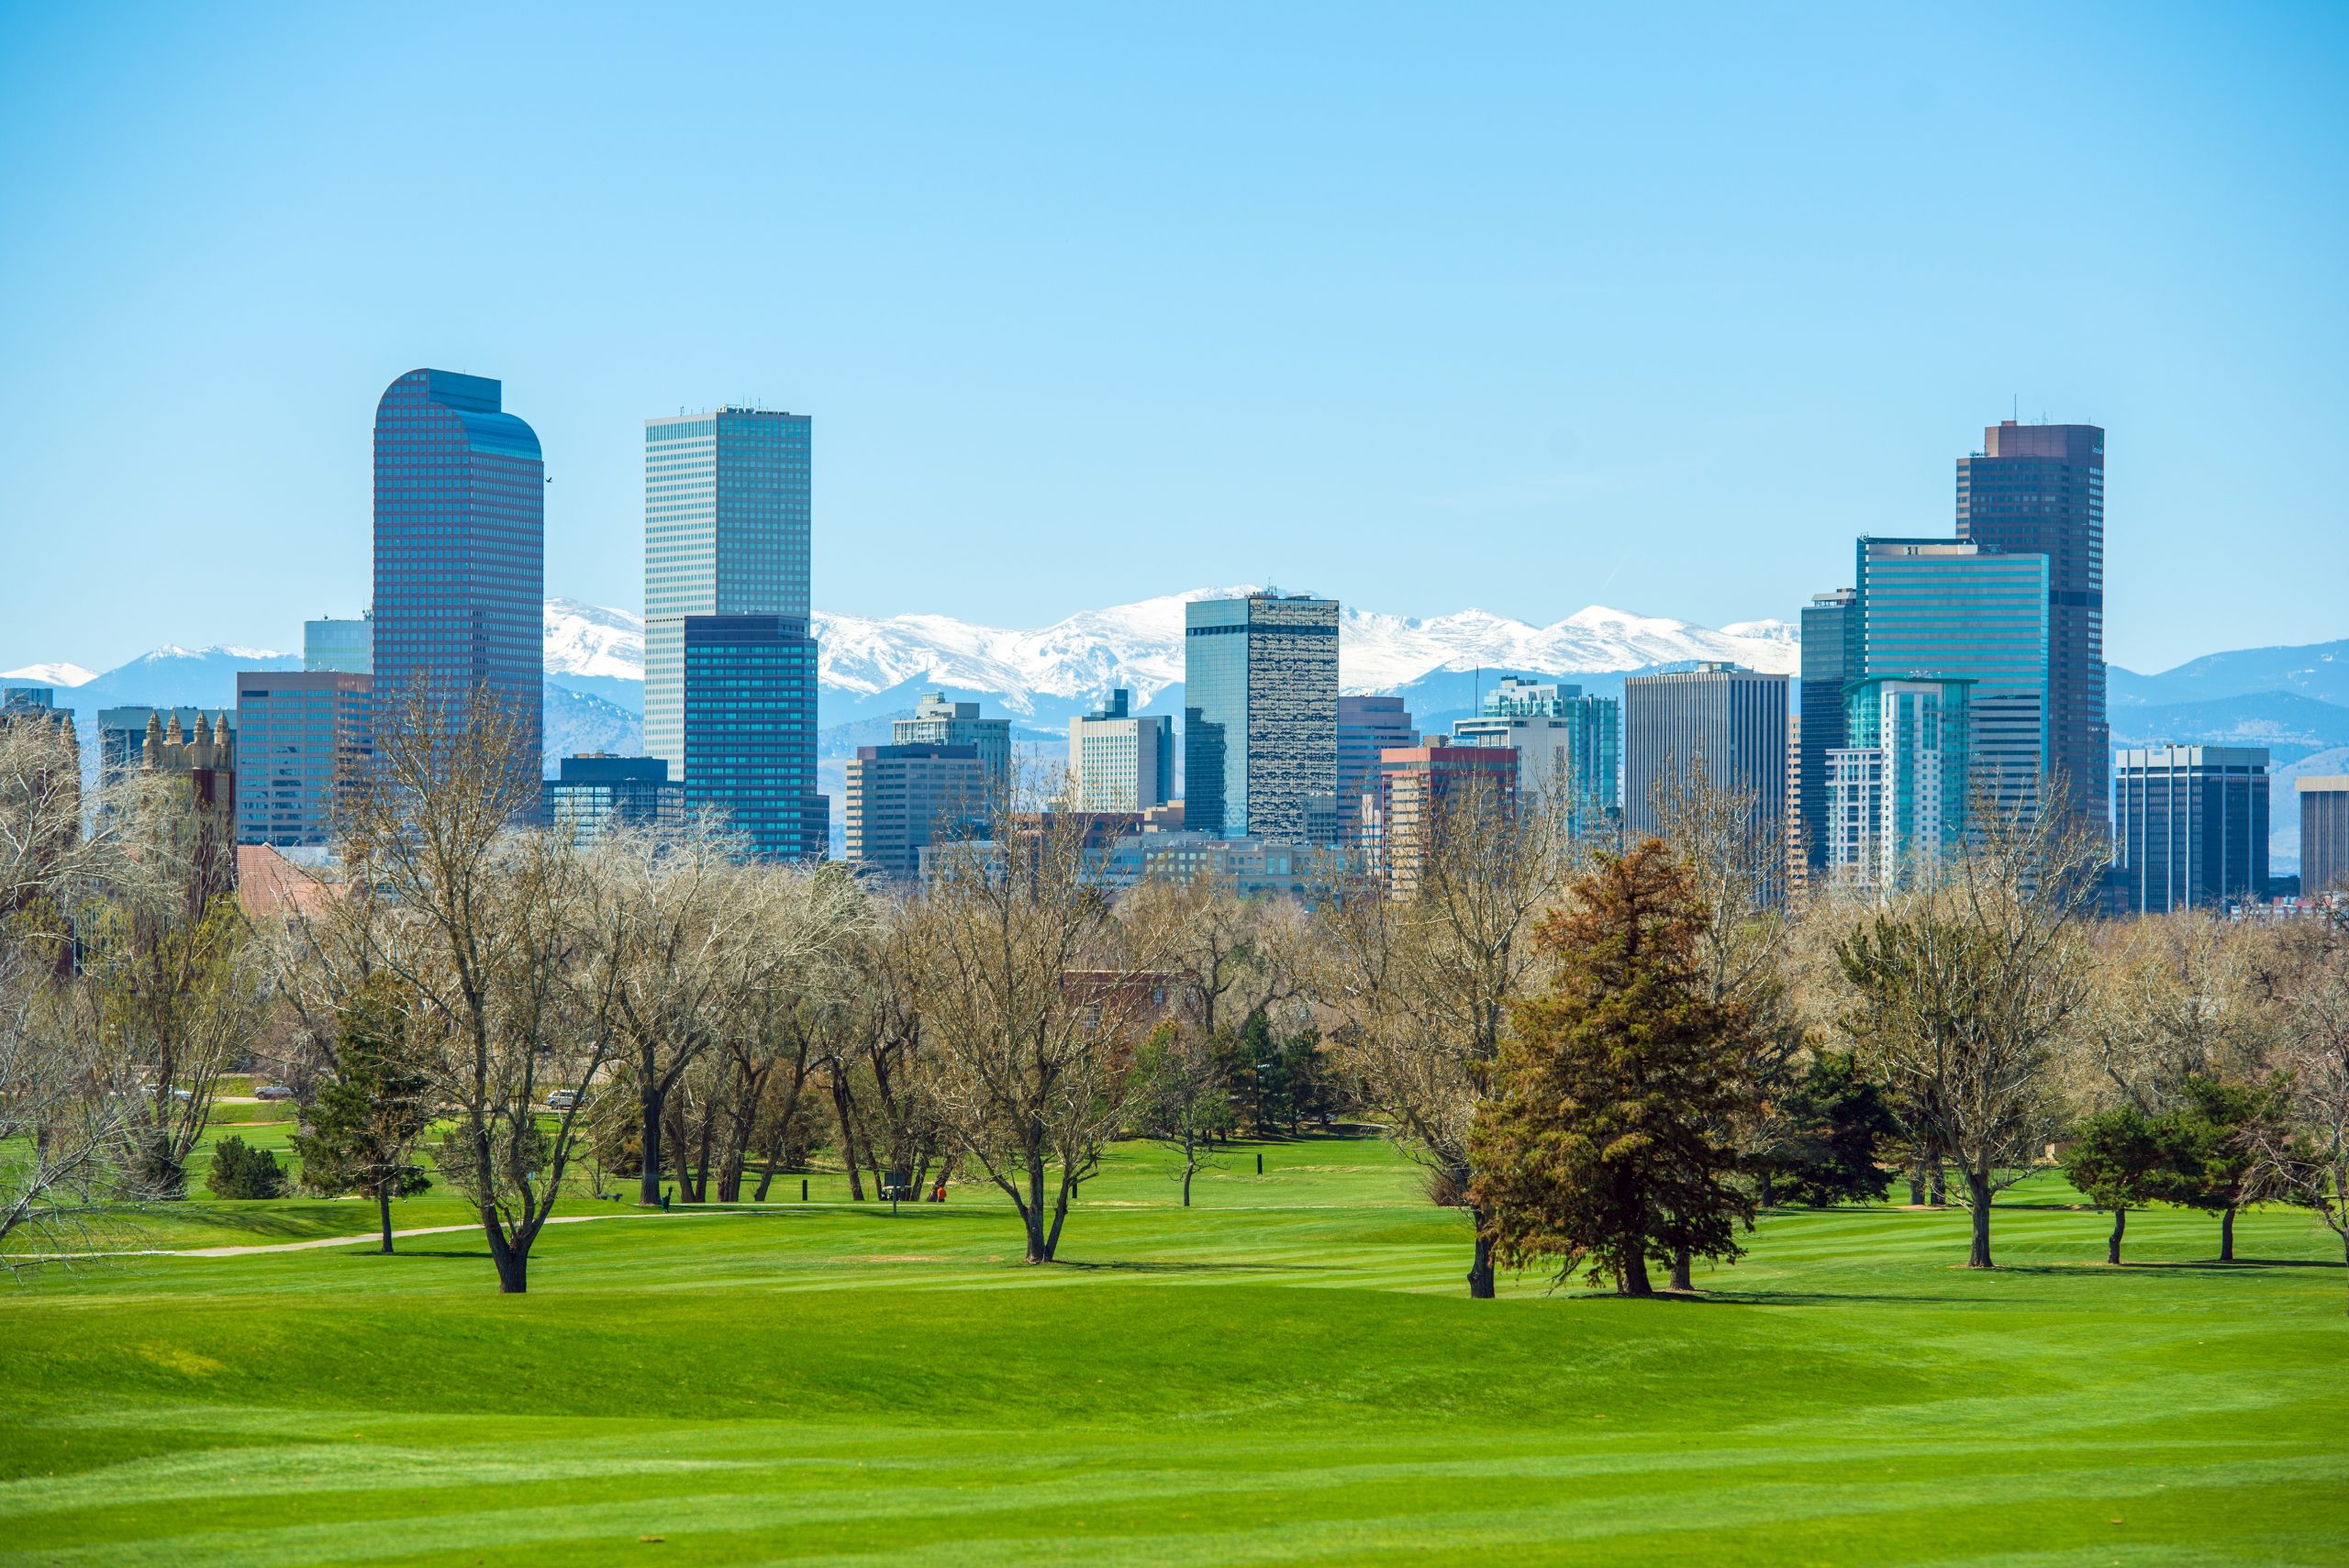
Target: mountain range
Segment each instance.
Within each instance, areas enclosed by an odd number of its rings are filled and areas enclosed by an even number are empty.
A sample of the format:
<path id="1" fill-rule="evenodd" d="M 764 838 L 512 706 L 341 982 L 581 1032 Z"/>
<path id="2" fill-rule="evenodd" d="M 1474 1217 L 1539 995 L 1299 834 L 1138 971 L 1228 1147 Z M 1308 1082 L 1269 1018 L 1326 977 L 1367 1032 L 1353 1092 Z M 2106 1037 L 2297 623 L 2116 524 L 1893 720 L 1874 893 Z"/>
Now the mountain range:
<path id="1" fill-rule="evenodd" d="M 1023 740 L 1044 746 L 1119 685 L 1131 691 L 1141 712 L 1181 714 L 1184 604 L 1241 589 L 1201 589 L 1074 615 L 1039 629 L 1001 628 L 930 614 L 876 618 L 818 612 L 819 724 L 831 774 L 854 745 L 885 737 L 885 722 L 933 688 L 1011 717 Z M 1595 606 L 1542 627 L 1475 609 L 1421 619 L 1347 606 L 1341 616 L 1341 684 L 1346 691 L 1401 694 L 1427 733 L 1474 709 L 1480 691 L 1504 675 L 1571 679 L 1603 695 L 1619 691 L 1624 676 L 1696 660 L 1728 660 L 1772 673 L 1795 673 L 1799 661 L 1797 629 L 1783 621 L 1755 620 L 1713 628 Z M 2288 781 L 2304 773 L 2349 772 L 2349 639 L 2327 644 L 2227 651 L 2151 675 L 2110 667 L 2110 720 L 2116 747 L 2166 743 L 2266 746 L 2276 763 L 2274 859 L 2296 864 L 2299 829 Z M 595 750 L 632 752 L 642 747 L 643 622 L 633 613 L 557 596 L 544 605 L 548 758 Z M 298 654 L 233 645 L 192 650 L 168 645 L 104 673 L 59 661 L 6 673 L 0 679 L 51 685 L 87 732 L 99 708 L 117 705 L 232 706 L 237 670 L 298 668 Z"/>

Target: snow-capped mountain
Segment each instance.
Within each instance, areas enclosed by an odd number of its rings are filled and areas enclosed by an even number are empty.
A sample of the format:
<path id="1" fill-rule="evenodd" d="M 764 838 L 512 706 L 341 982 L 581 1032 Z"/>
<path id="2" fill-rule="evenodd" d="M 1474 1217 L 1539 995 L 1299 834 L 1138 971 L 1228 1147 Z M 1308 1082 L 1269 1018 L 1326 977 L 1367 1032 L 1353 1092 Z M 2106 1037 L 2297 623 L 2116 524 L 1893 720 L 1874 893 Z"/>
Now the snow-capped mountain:
<path id="1" fill-rule="evenodd" d="M 875 618 L 817 612 L 820 687 L 852 702 L 920 684 L 986 695 L 1015 715 L 1049 722 L 1123 685 L 1143 705 L 1183 680 L 1184 606 L 1190 601 L 1243 589 L 1204 589 L 1077 614 L 1039 629 L 1000 628 L 930 614 Z M 1693 660 L 1730 660 L 1772 673 L 1792 673 L 1799 662 L 1796 630 L 1786 623 L 1762 619 L 1719 629 L 1594 606 L 1543 628 L 1475 609 L 1424 619 L 1348 607 L 1341 613 L 1341 683 L 1348 691 L 1389 691 L 1442 670 L 1508 669 L 1559 675 L 1633 670 Z M 547 604 L 547 665 L 551 680 L 600 691 L 610 678 L 642 679 L 641 620 L 627 612 L 554 598 Z"/>
<path id="2" fill-rule="evenodd" d="M 68 662 L 53 662 L 35 664 L 0 673 L 0 681 L 64 689 L 77 687 L 97 678 L 98 673 Z"/>

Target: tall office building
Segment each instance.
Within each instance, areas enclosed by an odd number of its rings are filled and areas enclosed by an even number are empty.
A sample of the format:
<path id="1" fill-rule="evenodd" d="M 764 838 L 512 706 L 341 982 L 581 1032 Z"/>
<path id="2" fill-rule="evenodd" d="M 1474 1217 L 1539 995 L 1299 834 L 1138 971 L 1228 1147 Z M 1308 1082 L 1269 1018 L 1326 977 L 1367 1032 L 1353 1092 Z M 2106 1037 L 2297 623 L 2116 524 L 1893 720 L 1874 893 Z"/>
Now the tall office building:
<path id="1" fill-rule="evenodd" d="M 1439 744 L 1389 749 L 1382 753 L 1377 782 L 1375 862 L 1390 893 L 1407 898 L 1416 892 L 1441 815 L 1473 791 L 1483 791 L 1487 798 L 1480 805 L 1508 813 L 1515 809 L 1519 796 L 1521 753 L 1509 745 Z"/>
<path id="2" fill-rule="evenodd" d="M 321 846 L 330 843 L 346 794 L 372 758 L 373 677 L 350 671 L 242 671 L 238 676 L 237 842 L 249 845 Z"/>
<path id="3" fill-rule="evenodd" d="M 970 744 L 910 743 L 860 747 L 846 767 L 844 860 L 899 879 L 918 874 L 922 849 L 968 831 L 987 806 L 985 768 L 975 746 Z"/>
<path id="4" fill-rule="evenodd" d="M 2006 420 L 1986 429 L 1983 450 L 1956 461 L 1956 537 L 2009 555 L 2039 553 L 2048 559 L 2045 684 L 2049 762 L 2067 776 L 2071 808 L 2084 819 L 2100 824 L 2107 820 L 2110 751 L 2106 668 L 2102 651 L 2105 431 L 2087 425 L 2028 425 Z"/>
<path id="5" fill-rule="evenodd" d="M 2267 897 L 2270 799 L 2266 749 L 2166 746 L 2121 751 L 2114 759 L 2115 882 L 2123 906 L 2133 914 L 2157 914 L 2184 909 L 2218 910 L 2233 902 Z"/>
<path id="6" fill-rule="evenodd" d="M 783 412 L 729 406 L 706 414 L 651 419 L 645 422 L 645 733 L 647 752 L 668 761 L 671 779 L 691 787 L 692 765 L 685 751 L 685 617 L 740 615 L 782 617 L 806 624 L 810 616 L 811 418 Z"/>
<path id="7" fill-rule="evenodd" d="M 761 859 L 820 861 L 829 850 L 829 798 L 816 790 L 817 648 L 804 618 L 781 615 L 722 614 L 681 618 L 684 803 L 688 814 L 714 807 L 750 840 L 751 852 Z"/>
<path id="8" fill-rule="evenodd" d="M 568 828 L 574 841 L 584 844 L 608 828 L 671 826 L 683 818 L 683 787 L 669 781 L 667 762 L 658 758 L 620 756 L 605 753 L 580 753 L 560 759 L 558 776 L 547 784 L 548 820 L 555 828 Z"/>
<path id="9" fill-rule="evenodd" d="M 2047 560 L 2037 554 L 2007 554 L 1949 539 L 1862 538 L 1856 545 L 1858 645 L 1855 669 L 1847 635 L 1845 682 L 1877 678 L 1970 680 L 1968 754 L 1973 784 L 2004 812 L 2028 811 L 2036 806 L 2049 751 L 2044 690 L 2047 662 Z"/>
<path id="10" fill-rule="evenodd" d="M 1661 830 L 1655 808 L 1659 789 L 1685 778 L 1699 762 L 1709 786 L 1749 795 L 1755 802 L 1756 828 L 1770 834 L 1774 844 L 1784 820 L 1788 679 L 1725 662 L 1704 662 L 1688 671 L 1630 677 L 1625 682 L 1622 704 L 1622 817 L 1631 838 L 1644 838 Z"/>
<path id="11" fill-rule="evenodd" d="M 1958 844 L 1965 829 L 1969 781 L 1967 706 L 1969 680 L 1909 680 L 1880 677 L 1855 682 L 1848 690 L 1842 728 L 1846 743 L 1828 751 L 1828 806 L 1819 821 L 1828 851 L 1826 871 L 1839 882 L 1886 892 L 1911 884 Z"/>
<path id="12" fill-rule="evenodd" d="M 543 721 L 544 470 L 538 439 L 529 425 L 501 408 L 502 384 L 493 379 L 423 368 L 400 376 L 382 395 L 374 424 L 373 667 L 376 713 L 383 723 L 395 723 L 412 694 L 459 703 L 483 691 L 507 706 L 523 728 L 530 779 L 538 778 Z"/>
<path id="13" fill-rule="evenodd" d="M 2330 893 L 2349 893 L 2349 775 L 2303 776 L 2294 783 L 2299 804 L 2300 837 L 2300 889 L 2308 896 Z"/>
<path id="14" fill-rule="evenodd" d="M 1482 700 L 1480 714 L 1453 723 L 1453 741 L 1463 746 L 1506 746 L 1520 752 L 1517 789 L 1526 798 L 1553 794 L 1563 797 L 1577 830 L 1598 822 L 1619 804 L 1620 728 L 1618 701 L 1584 694 L 1578 685 L 1531 683 L 1507 676 Z"/>
<path id="15" fill-rule="evenodd" d="M 1416 747 L 1420 740 L 1413 717 L 1398 695 L 1341 695 L 1337 701 L 1335 805 L 1341 842 L 1360 842 L 1364 795 L 1375 794 L 1380 756 L 1386 750 Z"/>
<path id="16" fill-rule="evenodd" d="M 305 621 L 304 670 L 325 671 L 367 674 L 373 673 L 373 619 L 369 617 L 324 617 Z"/>
<path id="17" fill-rule="evenodd" d="M 1130 692 L 1118 688 L 1108 704 L 1088 717 L 1073 718 L 1070 725 L 1070 791 L 1072 805 L 1078 810 L 1136 812 L 1164 804 L 1172 798 L 1174 748 L 1171 719 L 1163 716 L 1141 716 L 1130 713 Z"/>
<path id="18" fill-rule="evenodd" d="M 1800 661 L 1796 712 L 1790 716 L 1790 751 L 1798 779 L 1789 798 L 1789 827 L 1798 861 L 1807 871 L 1823 869 L 1829 861 L 1827 757 L 1844 743 L 1844 693 L 1847 684 L 1859 678 L 1860 619 L 1854 589 L 1816 595 L 1800 614 Z"/>
<path id="19" fill-rule="evenodd" d="M 1006 799 L 1012 794 L 1012 749 L 1008 718 L 982 718 L 979 703 L 948 700 L 942 692 L 933 691 L 923 695 L 911 716 L 892 720 L 892 745 L 971 746 L 980 763 L 985 790 L 990 803 Z"/>
<path id="20" fill-rule="evenodd" d="M 1193 601 L 1186 606 L 1185 817 L 1186 828 L 1223 838 L 1253 837 L 1284 843 L 1310 842 L 1334 829 L 1339 819 L 1337 759 L 1339 605 L 1333 600 L 1269 592 L 1240 597 Z"/>

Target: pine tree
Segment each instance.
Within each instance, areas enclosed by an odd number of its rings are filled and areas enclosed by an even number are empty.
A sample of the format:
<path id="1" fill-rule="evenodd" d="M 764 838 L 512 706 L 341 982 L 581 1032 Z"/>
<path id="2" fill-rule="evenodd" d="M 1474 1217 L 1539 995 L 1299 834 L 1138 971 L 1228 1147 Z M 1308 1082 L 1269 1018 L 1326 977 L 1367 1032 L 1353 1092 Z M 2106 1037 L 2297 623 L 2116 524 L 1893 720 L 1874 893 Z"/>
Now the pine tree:
<path id="1" fill-rule="evenodd" d="M 1649 1261 L 1669 1263 L 1677 1250 L 1715 1260 L 1737 1257 L 1736 1226 L 1753 1226 L 1752 1199 L 1730 1179 L 1737 1151 L 1724 1130 L 1751 1096 L 1740 1075 L 1748 1021 L 1740 1006 L 1710 1000 L 1695 962 L 1707 911 L 1687 872 L 1661 844 L 1652 840 L 1621 856 L 1605 855 L 1575 889 L 1568 912 L 1550 917 L 1537 935 L 1558 966 L 1551 990 L 1516 1008 L 1494 1073 L 1494 1096 L 1475 1128 L 1473 1202 L 1486 1211 L 1497 1258 L 1512 1268 L 1555 1259 L 1561 1281 L 1581 1268 L 1593 1284 L 1611 1275 L 1622 1295 L 1650 1296 Z"/>
<path id="2" fill-rule="evenodd" d="M 302 1163 L 304 1184 L 319 1192 L 364 1191 L 378 1203 L 382 1253 L 394 1251 L 390 1208 L 393 1198 L 418 1195 L 431 1184 L 411 1156 L 432 1121 L 432 1095 L 411 1028 L 407 999 L 392 977 L 379 973 L 362 984 L 340 1011 L 337 1079 L 321 1087 L 306 1115 L 306 1129 L 290 1140 Z"/>
<path id="3" fill-rule="evenodd" d="M 2108 1243 L 2108 1263 L 2120 1264 L 2128 1209 L 2152 1202 L 2177 1181 L 2191 1159 L 2173 1118 L 2149 1118 L 2132 1106 L 2123 1106 L 2090 1118 L 2080 1124 L 2063 1164 L 2072 1184 L 2099 1208 L 2110 1208 L 2115 1220 Z"/>

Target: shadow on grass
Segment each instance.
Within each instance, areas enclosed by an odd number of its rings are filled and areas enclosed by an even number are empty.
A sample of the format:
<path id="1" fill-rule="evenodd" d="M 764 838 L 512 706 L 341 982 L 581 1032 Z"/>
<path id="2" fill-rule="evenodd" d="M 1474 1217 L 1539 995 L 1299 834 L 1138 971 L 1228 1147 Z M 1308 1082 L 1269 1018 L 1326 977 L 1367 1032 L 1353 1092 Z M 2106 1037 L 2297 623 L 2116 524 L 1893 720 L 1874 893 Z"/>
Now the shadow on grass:
<path id="1" fill-rule="evenodd" d="M 2267 1259 L 2247 1258 L 2228 1261 L 2126 1260 L 2117 1266 L 2096 1258 L 2063 1262 L 1999 1264 L 1991 1272 L 2021 1274 L 2093 1274 L 2120 1275 L 2133 1272 L 2207 1272 L 2232 1273 L 2267 1269 L 2338 1269 L 2345 1266 L 2341 1262 L 2320 1259 Z"/>
<path id="2" fill-rule="evenodd" d="M 1053 1266 L 1085 1272 L 1158 1273 L 1192 1273 L 1319 1272 L 1308 1265 L 1227 1262 L 1186 1262 L 1157 1261 L 1081 1262 L 1055 1258 Z"/>

